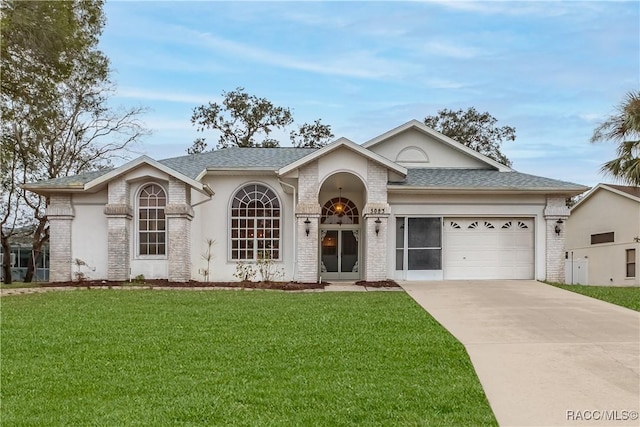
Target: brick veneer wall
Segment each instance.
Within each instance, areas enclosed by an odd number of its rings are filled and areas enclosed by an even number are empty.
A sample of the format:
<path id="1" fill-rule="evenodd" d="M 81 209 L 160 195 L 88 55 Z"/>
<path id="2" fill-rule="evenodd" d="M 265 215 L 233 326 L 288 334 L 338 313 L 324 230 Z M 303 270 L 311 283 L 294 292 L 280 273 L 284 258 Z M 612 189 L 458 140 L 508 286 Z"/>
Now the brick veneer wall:
<path id="1" fill-rule="evenodd" d="M 168 265 L 168 278 L 170 281 L 185 282 L 191 280 L 191 223 L 194 213 L 190 205 L 190 188 L 184 183 L 170 176 L 169 180 L 168 199 L 168 203 L 165 209 L 165 215 L 167 219 L 168 237 L 167 245 Z"/>
<path id="2" fill-rule="evenodd" d="M 131 239 L 131 222 L 133 211 L 131 206 L 130 187 L 129 183 L 122 176 L 110 182 L 108 186 L 108 204 L 105 205 L 104 212 L 107 217 L 108 265 L 108 271 L 107 276 L 110 281 L 124 281 L 129 279 L 131 254 L 130 255 Z"/>
<path id="3" fill-rule="evenodd" d="M 71 281 L 72 277 L 72 261 L 71 257 L 72 253 L 72 234 L 71 223 L 74 216 L 74 212 L 70 195 L 59 195 L 50 196 L 49 205 L 46 211 L 49 222 L 50 265 L 49 280 L 53 282 Z"/>
<path id="4" fill-rule="evenodd" d="M 566 197 L 547 197 L 547 203 L 544 213 L 546 224 L 546 280 L 556 282 L 564 283 L 565 279 L 565 224 L 560 225 L 561 233 L 558 235 L 555 231 L 558 219 L 566 222 L 569 215 L 569 210 L 566 205 Z"/>
<path id="5" fill-rule="evenodd" d="M 364 249 L 365 265 L 365 274 L 364 279 L 367 281 L 377 281 L 387 279 L 387 266 L 386 257 L 388 244 L 387 225 L 390 210 L 387 200 L 387 184 L 388 178 L 386 168 L 370 160 L 367 166 L 367 202 L 364 209 L 365 224 L 366 230 L 366 244 Z M 379 230 L 379 234 L 375 232 L 376 225 L 375 221 L 380 219 Z"/>
<path id="6" fill-rule="evenodd" d="M 296 267 L 295 280 L 302 282 L 315 282 L 319 279 L 318 264 L 319 251 L 318 246 L 320 207 L 318 201 L 319 179 L 318 164 L 315 160 L 299 170 L 298 181 L 299 200 L 296 209 L 296 252 Z M 310 231 L 308 237 L 306 233 L 306 223 L 307 217 L 310 222 L 309 227 Z"/>

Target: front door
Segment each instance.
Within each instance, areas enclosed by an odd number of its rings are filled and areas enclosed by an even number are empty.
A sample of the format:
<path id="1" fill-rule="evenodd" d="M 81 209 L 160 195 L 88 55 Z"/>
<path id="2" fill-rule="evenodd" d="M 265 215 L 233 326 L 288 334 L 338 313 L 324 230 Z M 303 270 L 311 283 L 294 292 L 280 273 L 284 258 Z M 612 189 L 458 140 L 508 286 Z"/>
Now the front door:
<path id="1" fill-rule="evenodd" d="M 360 276 L 359 273 L 359 255 L 358 230 L 340 229 L 323 229 L 321 232 L 321 261 L 320 269 L 322 278 L 332 280 L 358 280 Z"/>

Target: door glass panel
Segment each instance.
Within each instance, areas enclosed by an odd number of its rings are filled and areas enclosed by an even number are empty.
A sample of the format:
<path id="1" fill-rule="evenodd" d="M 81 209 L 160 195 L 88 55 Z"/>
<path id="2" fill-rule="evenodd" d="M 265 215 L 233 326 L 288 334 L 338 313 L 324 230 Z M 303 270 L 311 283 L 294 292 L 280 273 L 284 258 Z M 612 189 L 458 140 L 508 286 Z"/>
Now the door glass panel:
<path id="1" fill-rule="evenodd" d="M 327 272 L 338 272 L 338 230 L 330 230 L 326 232 L 326 233 L 322 241 L 322 251 L 321 258 L 324 270 Z"/>
<path id="2" fill-rule="evenodd" d="M 408 221 L 409 225 L 408 236 L 408 248 L 428 248 L 441 247 L 441 218 L 409 218 Z"/>
<path id="3" fill-rule="evenodd" d="M 352 231 L 344 230 L 341 233 L 341 272 L 357 272 L 358 250 L 358 243 Z"/>

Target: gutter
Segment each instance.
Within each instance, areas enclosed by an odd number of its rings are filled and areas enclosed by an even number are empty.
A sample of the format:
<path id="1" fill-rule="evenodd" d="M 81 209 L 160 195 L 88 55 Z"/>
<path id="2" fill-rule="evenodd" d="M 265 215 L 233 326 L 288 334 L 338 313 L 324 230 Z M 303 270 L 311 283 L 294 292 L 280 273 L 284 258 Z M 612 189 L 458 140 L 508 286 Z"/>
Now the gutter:
<path id="1" fill-rule="evenodd" d="M 292 189 L 293 193 L 292 222 L 293 226 L 292 227 L 293 253 L 293 259 L 294 267 L 293 272 L 292 281 L 295 280 L 296 275 L 297 271 L 297 254 L 296 248 L 297 235 L 296 237 L 297 226 L 296 228 L 297 223 L 295 214 L 296 204 L 297 203 L 296 198 L 296 188 L 292 185 L 285 182 L 279 179 L 278 178 L 278 182 L 282 185 L 286 186 Z"/>

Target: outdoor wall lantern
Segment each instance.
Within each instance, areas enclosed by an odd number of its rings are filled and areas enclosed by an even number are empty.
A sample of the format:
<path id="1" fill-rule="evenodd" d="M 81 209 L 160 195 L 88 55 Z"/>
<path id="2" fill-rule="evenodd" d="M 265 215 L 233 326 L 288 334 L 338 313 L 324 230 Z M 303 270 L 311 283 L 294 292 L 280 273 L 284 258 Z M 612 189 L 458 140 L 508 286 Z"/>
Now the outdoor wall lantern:
<path id="1" fill-rule="evenodd" d="M 561 228 L 561 224 L 563 224 L 563 220 L 562 219 L 558 219 L 555 226 L 555 232 L 558 236 L 560 235 L 562 230 Z"/>
<path id="2" fill-rule="evenodd" d="M 310 222 L 309 218 L 306 218 L 305 222 L 304 220 L 305 228 L 305 232 L 308 237 L 310 232 L 310 228 L 311 220 Z"/>
<path id="3" fill-rule="evenodd" d="M 380 218 L 377 218 L 375 221 L 375 232 L 377 236 L 379 234 L 381 221 Z"/>

